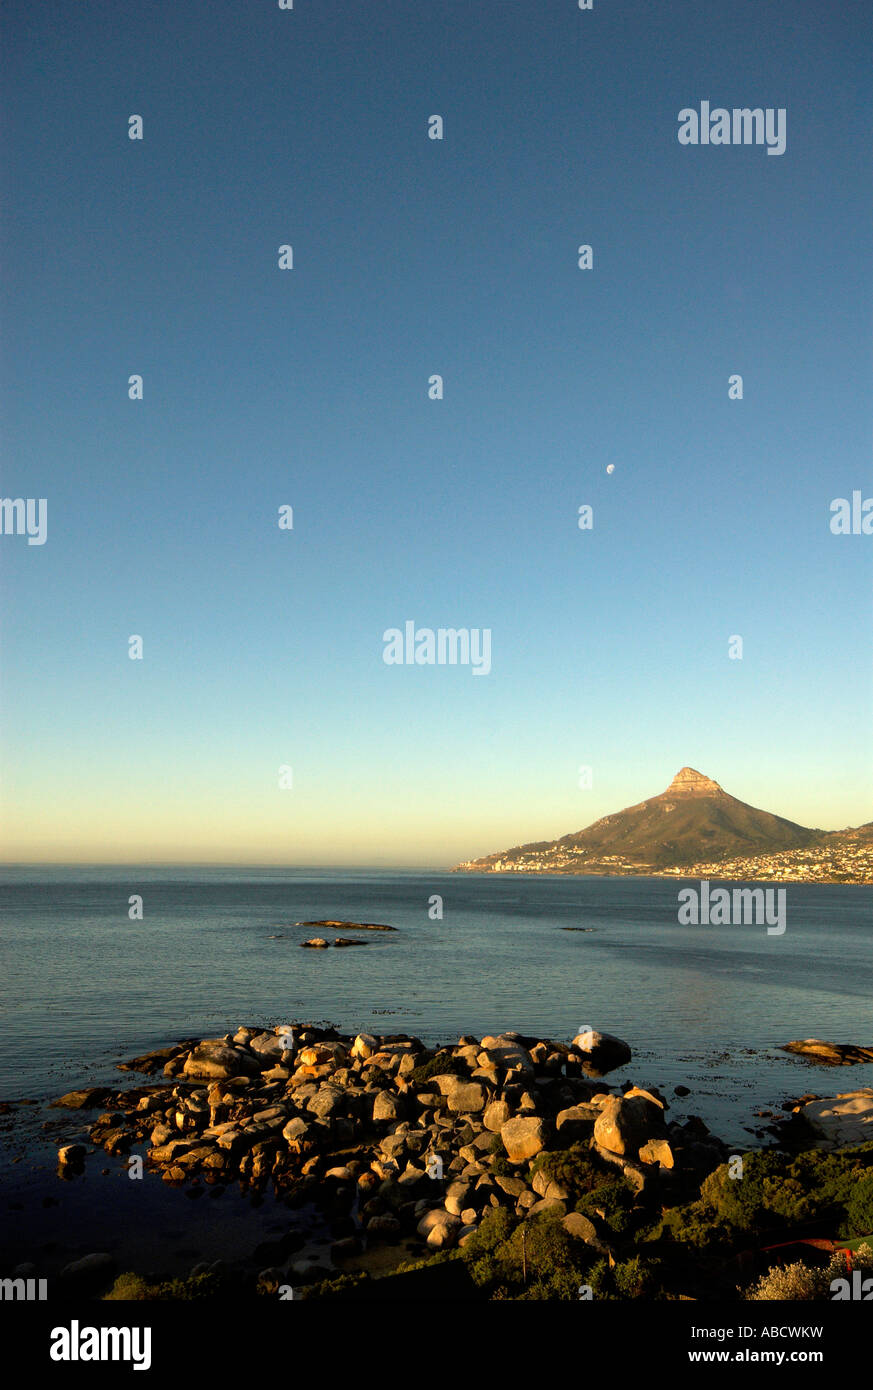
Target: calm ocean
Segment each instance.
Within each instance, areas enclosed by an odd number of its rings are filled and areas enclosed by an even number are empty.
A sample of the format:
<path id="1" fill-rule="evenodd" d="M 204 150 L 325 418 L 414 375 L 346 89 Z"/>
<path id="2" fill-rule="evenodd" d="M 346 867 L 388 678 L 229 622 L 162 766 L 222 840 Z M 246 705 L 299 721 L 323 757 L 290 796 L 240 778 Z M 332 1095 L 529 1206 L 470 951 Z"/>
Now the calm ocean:
<path id="1" fill-rule="evenodd" d="M 873 1083 L 873 1066 L 829 1071 L 779 1052 L 778 1044 L 804 1036 L 873 1044 L 873 891 L 870 887 L 787 885 L 787 932 L 770 937 L 763 926 L 679 926 L 676 883 L 659 879 L 465 876 L 435 873 L 253 869 L 13 868 L 1 871 L 3 1033 L 0 1037 L 0 1099 L 53 1096 L 77 1084 L 115 1077 L 116 1061 L 184 1036 L 219 1034 L 248 1022 L 329 1021 L 345 1031 L 410 1032 L 430 1043 L 509 1029 L 568 1041 L 584 1024 L 618 1034 L 632 1045 L 634 1062 L 609 1079 L 692 1088 L 673 1114 L 698 1113 L 728 1141 L 748 1140 L 758 1125 L 752 1111 L 810 1089 L 821 1094 Z M 398 933 L 358 933 L 365 947 L 325 951 L 300 950 L 298 943 L 311 934 L 288 924 L 323 917 L 389 923 Z M 144 898 L 143 921 L 128 919 L 128 897 L 137 892 Z M 427 903 L 434 893 L 444 898 L 443 920 L 429 920 Z"/>

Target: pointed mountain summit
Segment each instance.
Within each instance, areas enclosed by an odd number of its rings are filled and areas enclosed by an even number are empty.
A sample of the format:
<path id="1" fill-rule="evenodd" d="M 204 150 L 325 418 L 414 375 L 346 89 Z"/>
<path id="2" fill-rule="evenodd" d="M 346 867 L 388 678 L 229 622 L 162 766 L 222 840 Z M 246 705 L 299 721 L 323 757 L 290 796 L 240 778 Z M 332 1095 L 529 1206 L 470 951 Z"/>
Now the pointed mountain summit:
<path id="1" fill-rule="evenodd" d="M 680 865 L 775 853 L 817 843 L 824 834 L 744 803 L 727 793 L 717 782 L 689 766 L 681 768 L 665 791 L 650 799 L 602 818 L 584 829 L 553 841 L 534 842 L 459 865 L 460 869 L 470 871 L 520 870 L 592 873 L 636 873 L 657 872 Z"/>
<path id="2" fill-rule="evenodd" d="M 718 783 L 700 773 L 694 769 L 686 766 L 681 769 L 673 779 L 665 794 L 689 794 L 720 793 L 725 794 Z"/>

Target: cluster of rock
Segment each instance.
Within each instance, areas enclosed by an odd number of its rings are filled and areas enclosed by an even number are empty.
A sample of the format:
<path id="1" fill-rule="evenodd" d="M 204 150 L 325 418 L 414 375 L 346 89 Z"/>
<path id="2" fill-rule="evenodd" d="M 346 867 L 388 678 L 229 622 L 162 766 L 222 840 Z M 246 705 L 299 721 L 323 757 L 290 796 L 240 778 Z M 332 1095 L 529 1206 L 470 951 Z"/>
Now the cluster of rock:
<path id="1" fill-rule="evenodd" d="M 358 941 L 349 938 L 337 937 L 330 944 L 326 939 L 317 937 L 302 942 L 300 946 L 312 948 L 327 948 L 331 945 L 334 947 L 340 947 L 361 946 L 367 944 L 366 942 Z"/>
<path id="2" fill-rule="evenodd" d="M 365 1241 L 398 1240 L 416 1233 L 430 1248 L 441 1249 L 468 1240 L 489 1207 L 507 1206 L 520 1218 L 557 1209 L 570 1232 L 598 1246 L 600 1237 L 591 1220 L 567 1209 L 568 1189 L 534 1162 L 543 1151 L 564 1150 L 578 1142 L 621 1171 L 637 1192 L 671 1182 L 677 1164 L 686 1172 L 706 1173 L 724 1159 L 726 1151 L 699 1120 L 668 1124 L 666 1099 L 654 1088 L 612 1090 L 597 1077 L 630 1059 L 630 1049 L 621 1040 L 590 1030 L 567 1044 L 510 1034 L 460 1038 L 456 1045 L 433 1051 L 409 1035 L 344 1036 L 331 1029 L 300 1026 L 289 1048 L 289 1031 L 244 1027 L 219 1039 L 191 1040 L 124 1064 L 125 1068 L 163 1074 L 164 1082 L 130 1092 L 78 1091 L 54 1103 L 78 1107 L 111 1104 L 90 1129 L 91 1140 L 111 1153 L 126 1154 L 135 1143 L 148 1143 L 147 1160 L 169 1182 L 273 1184 L 296 1202 L 317 1201 L 327 1208 L 337 1245 L 351 1252 Z M 66 1150 L 60 1161 L 82 1161 L 83 1153 Z"/>
<path id="3" fill-rule="evenodd" d="M 362 923 L 331 919 L 319 920 L 292 924 L 296 926 L 329 928 L 335 930 L 351 930 L 385 932 L 397 932 L 397 928 L 384 924 Z M 362 941 L 337 935 L 333 940 L 329 941 L 323 937 L 318 936 L 299 943 L 303 947 L 324 949 L 330 946 L 341 947 L 358 946 L 368 944 Z M 270 939 L 283 939 L 280 937 L 273 937 Z"/>

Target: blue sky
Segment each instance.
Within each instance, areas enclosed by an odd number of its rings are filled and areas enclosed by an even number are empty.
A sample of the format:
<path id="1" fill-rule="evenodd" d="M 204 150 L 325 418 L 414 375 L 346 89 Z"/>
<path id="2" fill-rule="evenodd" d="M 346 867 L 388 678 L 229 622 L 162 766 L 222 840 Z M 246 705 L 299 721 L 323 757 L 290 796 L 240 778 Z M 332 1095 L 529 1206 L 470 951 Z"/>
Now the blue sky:
<path id="1" fill-rule="evenodd" d="M 6 859 L 443 863 L 561 833 L 661 790 L 683 763 L 698 767 L 744 801 L 828 829 L 873 819 L 871 537 L 831 535 L 829 503 L 858 489 L 871 497 L 871 46 L 867 5 L 596 2 L 589 13 L 564 0 L 403 3 L 164 3 L 131 7 L 8 2 L 4 18 L 1 494 L 48 499 L 47 544 L 0 535 L 3 822 Z M 382 633 L 411 619 L 421 626 L 490 628 L 493 669 L 385 666 Z M 788 148 L 680 146 L 677 113 L 700 104 L 786 108 Z M 594 246 L 594 270 L 577 269 L 578 244 Z M 294 531 L 278 530 L 277 508 L 294 506 Z M 143 635 L 144 660 L 128 660 L 128 635 Z M 427 139 L 430 114 L 444 116 L 444 140 Z M 144 376 L 144 400 L 127 399 L 130 374 Z M 444 376 L 444 400 L 427 399 L 430 374 Z M 743 374 L 744 400 L 728 400 L 730 374 Z M 127 139 L 130 114 L 143 115 L 144 140 Z M 580 504 L 594 506 L 594 530 L 578 530 Z M 278 790 L 278 766 L 294 766 L 294 788 Z M 294 270 L 276 267 L 283 243 L 294 245 Z M 743 660 L 727 658 L 731 635 L 744 637 Z M 578 788 L 579 765 L 593 767 L 593 789 Z"/>

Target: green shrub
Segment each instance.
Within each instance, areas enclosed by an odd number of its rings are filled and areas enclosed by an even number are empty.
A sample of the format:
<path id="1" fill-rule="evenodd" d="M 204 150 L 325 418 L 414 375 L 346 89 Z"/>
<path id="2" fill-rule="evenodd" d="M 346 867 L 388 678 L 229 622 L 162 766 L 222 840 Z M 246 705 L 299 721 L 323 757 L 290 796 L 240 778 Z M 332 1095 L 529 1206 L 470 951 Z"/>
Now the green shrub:
<path id="1" fill-rule="evenodd" d="M 613 1301 L 657 1297 L 661 1292 L 659 1279 L 660 1263 L 646 1260 L 639 1256 L 634 1256 L 611 1267 L 606 1259 L 599 1259 L 589 1271 L 586 1281 L 591 1288 L 593 1299 L 597 1301 Z"/>
<path id="2" fill-rule="evenodd" d="M 849 1238 L 873 1233 L 873 1174 L 869 1174 L 856 1182 L 846 1203 L 846 1220 L 843 1224 L 840 1234 Z"/>
<path id="3" fill-rule="evenodd" d="M 865 1234 L 873 1228 L 873 1146 L 866 1146 L 834 1153 L 807 1151 L 791 1158 L 775 1152 L 753 1153 L 745 1157 L 742 1178 L 730 1178 L 728 1165 L 722 1165 L 706 1178 L 701 1187 L 701 1199 L 718 1220 L 741 1232 L 749 1232 L 776 1226 L 788 1229 L 818 1219 L 831 1219 L 843 1234 Z"/>
<path id="4" fill-rule="evenodd" d="M 703 1202 L 698 1200 L 668 1209 L 645 1232 L 643 1239 L 647 1241 L 658 1241 L 677 1242 L 697 1251 L 713 1251 L 730 1247 L 733 1239 L 733 1228 L 720 1218 L 714 1218 L 710 1208 Z"/>
<path id="5" fill-rule="evenodd" d="M 632 1229 L 637 1219 L 637 1215 L 633 1210 L 635 1198 L 633 1193 L 622 1179 L 618 1178 L 603 1182 L 581 1197 L 575 1204 L 575 1210 L 590 1218 L 600 1212 L 613 1234 L 617 1236 L 624 1236 Z"/>
<path id="6" fill-rule="evenodd" d="M 612 1269 L 604 1257 L 595 1262 L 588 1272 L 585 1282 L 590 1286 L 593 1298 L 598 1301 L 615 1301 L 617 1297 Z"/>
<path id="7" fill-rule="evenodd" d="M 104 1296 L 104 1301 L 125 1301 L 188 1300 L 211 1299 L 227 1293 L 227 1280 L 220 1275 L 209 1273 L 163 1281 L 150 1282 L 140 1275 L 127 1271 L 117 1277 L 112 1287 Z"/>
<path id="8" fill-rule="evenodd" d="M 572 1300 L 576 1298 L 592 1253 L 566 1233 L 559 1215 L 547 1212 L 524 1221 L 515 1220 L 505 1208 L 495 1208 L 484 1217 L 477 1232 L 464 1247 L 463 1253 L 474 1281 L 491 1299 L 546 1300 Z"/>
<path id="9" fill-rule="evenodd" d="M 616 1289 L 621 1297 L 629 1299 L 651 1296 L 656 1290 L 657 1286 L 656 1272 L 658 1267 L 645 1261 L 639 1256 L 633 1257 L 616 1265 L 613 1271 L 613 1276 Z"/>
<path id="10" fill-rule="evenodd" d="M 362 1287 L 371 1283 L 371 1276 L 365 1272 L 355 1272 L 330 1278 L 294 1291 L 295 1298 L 308 1301 L 353 1296 L 361 1291 Z"/>
<path id="11" fill-rule="evenodd" d="M 456 1058 L 448 1051 L 440 1051 L 428 1061 L 414 1068 L 410 1075 L 410 1079 L 414 1084 L 421 1085 L 437 1075 L 450 1074 L 467 1077 L 469 1072 L 462 1059 Z"/>
<path id="12" fill-rule="evenodd" d="M 588 1192 L 603 1184 L 604 1179 L 602 1170 L 595 1166 L 591 1151 L 588 1146 L 582 1143 L 575 1143 L 567 1149 L 540 1153 L 534 1160 L 531 1173 L 543 1172 L 548 1178 L 564 1185 L 574 1196 Z"/>

